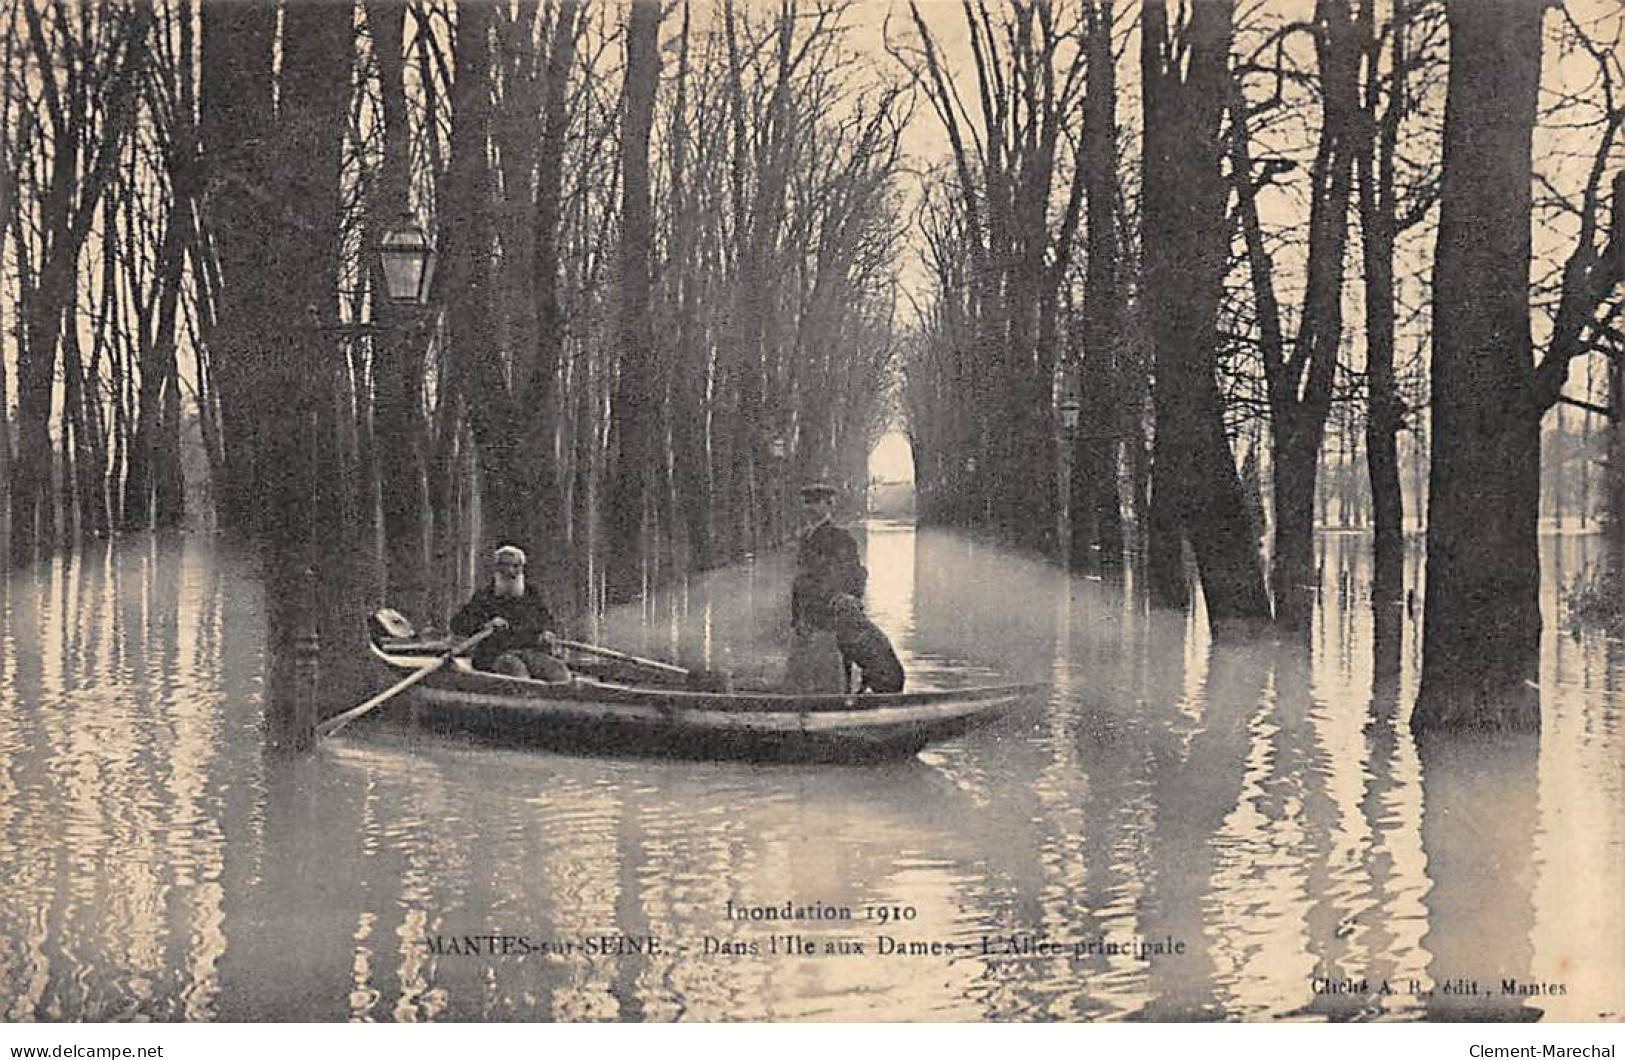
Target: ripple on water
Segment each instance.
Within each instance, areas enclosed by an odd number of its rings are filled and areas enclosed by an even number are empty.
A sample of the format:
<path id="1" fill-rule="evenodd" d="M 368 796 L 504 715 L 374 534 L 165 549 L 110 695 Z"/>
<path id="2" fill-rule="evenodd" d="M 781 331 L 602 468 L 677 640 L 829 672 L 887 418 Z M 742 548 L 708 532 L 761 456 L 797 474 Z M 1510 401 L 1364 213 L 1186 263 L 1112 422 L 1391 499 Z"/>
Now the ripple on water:
<path id="1" fill-rule="evenodd" d="M 204 552 L 152 551 L 37 583 L 13 578 L 0 617 L 0 1002 L 5 1019 L 837 1019 L 1410 1018 L 1426 1014 L 1416 1001 L 1310 998 L 1307 977 L 1321 967 L 1426 979 L 1482 950 L 1497 924 L 1511 940 L 1495 952 L 1539 975 L 1570 974 L 1574 996 L 1546 1007 L 1555 1019 L 1617 1011 L 1625 919 L 1606 899 L 1623 889 L 1619 704 L 1625 654 L 1593 638 L 1553 638 L 1541 680 L 1546 724 L 1535 759 L 1497 751 L 1502 780 L 1480 776 L 1470 759 L 1422 762 L 1403 725 L 1415 677 L 1415 631 L 1404 641 L 1404 683 L 1374 708 L 1369 622 L 1358 591 L 1319 618 L 1312 647 L 1211 645 L 1201 622 L 1165 621 L 1111 595 L 1110 586 L 944 535 L 889 529 L 870 537 L 871 612 L 893 635 L 916 689 L 1039 677 L 1053 689 L 992 727 L 898 765 L 857 769 L 601 759 L 526 752 L 378 726 L 289 760 L 260 751 L 261 650 L 254 586 Z M 819 944 L 887 935 L 955 942 L 954 958 L 729 958 L 704 953 L 703 938 L 760 942 L 779 926 L 729 918 L 729 908 L 789 903 L 912 908 L 908 921 L 799 923 Z M 751 572 L 719 572 L 689 596 L 710 610 L 706 632 L 647 630 L 648 643 L 709 644 L 718 656 L 759 659 L 773 646 L 766 618 L 783 609 L 783 557 L 764 557 Z M 656 935 L 671 947 L 655 955 L 540 954 L 499 962 L 430 954 L 425 938 L 503 931 L 573 941 L 612 931 Z M 1189 947 L 1179 960 L 997 960 L 979 951 L 983 935 L 1179 939 Z M 1507 873 L 1478 878 L 1472 828 L 1503 831 Z"/>

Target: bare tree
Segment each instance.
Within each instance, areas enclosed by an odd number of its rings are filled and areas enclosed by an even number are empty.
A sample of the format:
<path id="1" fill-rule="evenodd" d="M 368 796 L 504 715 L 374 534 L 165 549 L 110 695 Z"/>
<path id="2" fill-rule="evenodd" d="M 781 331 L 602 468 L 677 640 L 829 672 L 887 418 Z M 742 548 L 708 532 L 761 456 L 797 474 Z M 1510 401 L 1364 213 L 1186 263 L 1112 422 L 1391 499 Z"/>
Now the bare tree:
<path id="1" fill-rule="evenodd" d="M 10 226 L 18 272 L 18 450 L 10 481 L 11 553 L 15 561 L 28 562 L 39 546 L 54 544 L 56 525 L 51 467 L 53 448 L 49 432 L 58 349 L 66 328 L 78 326 L 69 314 L 75 298 L 79 256 L 135 120 L 140 93 L 134 90 L 148 60 L 147 38 L 154 16 L 145 5 L 109 6 L 80 20 L 65 9 L 32 1 L 22 4 L 17 63 L 7 69 L 8 93 L 40 104 L 20 109 L 16 119 L 24 126 L 10 159 L 16 179 Z"/>
<path id="2" fill-rule="evenodd" d="M 1258 213 L 1245 110 L 1237 109 L 1231 120 L 1232 166 L 1252 276 L 1270 409 L 1276 517 L 1273 586 L 1276 621 L 1289 627 L 1306 629 L 1311 617 L 1315 575 L 1313 536 L 1316 478 L 1343 332 L 1343 278 L 1358 131 L 1358 68 L 1360 46 L 1348 0 L 1317 0 L 1313 21 L 1305 28 L 1314 41 L 1321 101 L 1319 139 L 1311 169 L 1307 275 L 1297 333 L 1288 347 L 1270 259 Z M 1246 107 L 1238 92 L 1236 107 Z"/>
<path id="3" fill-rule="evenodd" d="M 919 46 L 913 53 L 894 49 L 923 90 L 948 137 L 959 208 L 965 212 L 961 251 L 969 255 L 969 303 L 974 368 L 960 379 L 971 387 L 963 431 L 976 467 L 953 476 L 981 496 L 967 510 L 988 510 L 1010 538 L 1034 546 L 1052 537 L 1056 507 L 1052 384 L 1057 361 L 1059 291 L 1067 273 L 1084 190 L 1084 165 L 1079 161 L 1057 212 L 1054 197 L 1064 135 L 1083 89 L 1086 48 L 1077 47 L 1075 28 L 1060 24 L 1052 4 L 1020 4 L 1008 10 L 997 24 L 988 6 L 965 4 L 962 10 L 973 59 L 980 121 L 973 123 L 952 70 L 946 65 L 918 4 L 909 7 Z"/>
<path id="4" fill-rule="evenodd" d="M 1085 188 L 1087 211 L 1084 311 L 1080 373 L 1083 409 L 1073 451 L 1073 474 L 1070 503 L 1072 539 L 1070 553 L 1074 566 L 1115 568 L 1123 563 L 1123 540 L 1117 466 L 1117 445 L 1121 415 L 1118 354 L 1122 343 L 1122 295 L 1125 288 L 1119 277 L 1119 235 L 1116 215 L 1119 196 L 1117 96 L 1113 32 L 1113 0 L 1100 0 L 1085 5 L 1086 83 L 1079 167 Z"/>
<path id="5" fill-rule="evenodd" d="M 1524 682 L 1533 677 L 1540 630 L 1537 538 L 1540 435 L 1532 372 L 1529 300 L 1531 144 L 1541 63 L 1541 5 L 1525 0 L 1488 7 L 1452 0 L 1449 4 L 1450 66 L 1434 291 L 1432 457 L 1429 493 L 1423 684 L 1412 726 L 1422 729 L 1484 726 L 1539 729 L 1538 701 L 1525 691 Z"/>
<path id="6" fill-rule="evenodd" d="M 660 69 L 659 32 L 661 18 L 659 0 L 634 0 L 628 16 L 621 163 L 619 367 L 611 410 L 611 455 L 614 462 L 606 514 L 610 560 L 607 590 L 611 600 L 633 599 L 640 591 L 646 546 L 644 532 L 647 522 L 646 501 L 653 496 L 657 468 L 664 469 L 663 451 L 656 429 L 660 422 L 657 398 L 661 369 L 657 363 L 651 312 L 651 267 L 653 224 L 650 184 L 649 148 Z"/>
<path id="7" fill-rule="evenodd" d="M 1188 599 L 1181 545 L 1188 539 L 1196 555 L 1209 616 L 1216 628 L 1238 620 L 1268 620 L 1270 614 L 1251 524 L 1225 429 L 1217 379 L 1218 313 L 1229 248 L 1222 120 L 1230 93 L 1229 59 L 1233 11 L 1231 0 L 1191 3 L 1178 23 L 1170 26 L 1165 0 L 1148 0 L 1142 10 L 1141 68 L 1145 129 L 1142 217 L 1142 299 L 1155 353 L 1155 432 L 1149 524 L 1149 572 L 1153 600 L 1165 606 L 1184 606 Z"/>
<path id="8" fill-rule="evenodd" d="M 152 281 L 157 285 L 157 311 L 150 335 L 141 336 L 139 400 L 123 486 L 121 526 L 125 529 L 178 526 L 186 513 L 180 449 L 181 413 L 178 357 L 187 250 L 196 244 L 194 213 L 203 186 L 195 115 L 194 64 L 197 58 L 191 16 L 166 19 L 154 36 L 153 63 L 147 96 L 154 120 L 148 123 L 157 140 L 168 198 Z"/>

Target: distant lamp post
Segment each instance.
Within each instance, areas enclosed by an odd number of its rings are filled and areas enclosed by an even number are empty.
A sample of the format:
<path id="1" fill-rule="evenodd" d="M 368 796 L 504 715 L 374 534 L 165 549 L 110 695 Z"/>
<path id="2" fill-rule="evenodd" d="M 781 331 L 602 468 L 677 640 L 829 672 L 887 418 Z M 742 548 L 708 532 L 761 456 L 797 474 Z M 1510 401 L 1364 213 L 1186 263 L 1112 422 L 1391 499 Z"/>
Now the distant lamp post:
<path id="1" fill-rule="evenodd" d="M 1061 425 L 1068 436 L 1074 435 L 1078 429 L 1081 409 L 1081 403 L 1075 391 L 1069 389 L 1063 396 L 1059 406 Z"/>
<path id="2" fill-rule="evenodd" d="M 421 306 L 426 304 L 435 266 L 435 250 L 421 227 L 417 225 L 410 214 L 404 214 L 380 236 L 377 247 L 388 299 L 392 303 L 404 306 Z"/>
<path id="3" fill-rule="evenodd" d="M 1078 436 L 1081 408 L 1081 403 L 1076 375 L 1070 373 L 1065 380 L 1058 405 L 1058 411 L 1062 434 L 1060 449 L 1057 462 L 1057 485 L 1060 501 L 1057 507 L 1055 529 L 1062 561 L 1070 566 L 1072 559 L 1072 540 L 1074 532 L 1074 514 L 1072 496 L 1074 485 L 1076 455 L 1072 450 Z"/>

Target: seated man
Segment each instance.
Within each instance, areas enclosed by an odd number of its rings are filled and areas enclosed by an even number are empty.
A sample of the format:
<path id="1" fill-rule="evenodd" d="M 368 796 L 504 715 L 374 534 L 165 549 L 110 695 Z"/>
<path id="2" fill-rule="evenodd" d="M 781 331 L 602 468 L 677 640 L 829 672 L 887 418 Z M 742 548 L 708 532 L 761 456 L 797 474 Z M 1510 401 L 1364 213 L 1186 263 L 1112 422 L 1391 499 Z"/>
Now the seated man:
<path id="1" fill-rule="evenodd" d="M 495 550 L 492 583 L 479 590 L 452 618 L 451 631 L 460 637 L 469 637 L 490 623 L 496 630 L 475 647 L 472 663 L 478 669 L 520 677 L 530 677 L 552 682 L 570 681 L 570 670 L 550 652 L 555 624 L 540 592 L 525 580 L 526 553 L 514 546 L 506 545 Z"/>
<path id="2" fill-rule="evenodd" d="M 851 594 L 837 593 L 830 599 L 829 608 L 834 617 L 836 640 L 845 672 L 848 690 L 862 692 L 895 693 L 903 691 L 905 680 L 903 668 L 886 634 L 864 615 L 861 604 Z M 856 688 L 852 687 L 852 668 L 858 668 L 860 678 Z"/>

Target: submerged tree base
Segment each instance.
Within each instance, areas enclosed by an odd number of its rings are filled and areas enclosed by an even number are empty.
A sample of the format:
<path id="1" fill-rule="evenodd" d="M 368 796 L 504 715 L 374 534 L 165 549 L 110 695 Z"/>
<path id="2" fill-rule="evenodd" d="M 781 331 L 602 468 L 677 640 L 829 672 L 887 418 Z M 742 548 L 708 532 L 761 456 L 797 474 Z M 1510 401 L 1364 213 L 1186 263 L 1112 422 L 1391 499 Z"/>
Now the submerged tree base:
<path id="1" fill-rule="evenodd" d="M 1541 728 L 1539 688 L 1533 681 L 1509 667 L 1496 667 L 1492 676 L 1481 669 L 1472 675 L 1464 674 L 1456 679 L 1425 679 L 1411 717 L 1411 727 L 1414 733 L 1475 732 L 1538 733 Z"/>

